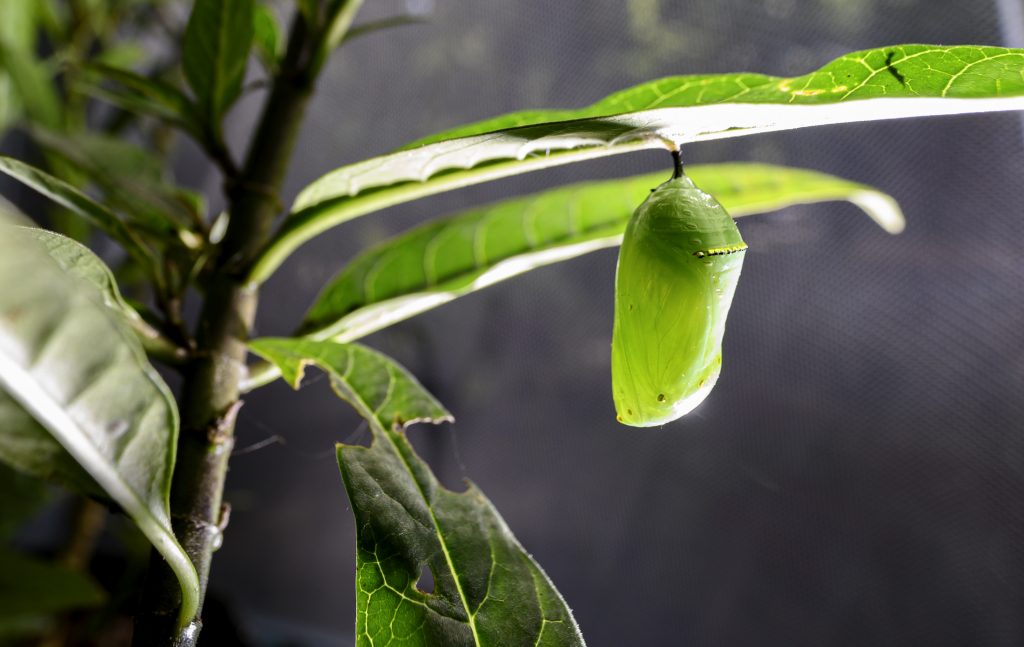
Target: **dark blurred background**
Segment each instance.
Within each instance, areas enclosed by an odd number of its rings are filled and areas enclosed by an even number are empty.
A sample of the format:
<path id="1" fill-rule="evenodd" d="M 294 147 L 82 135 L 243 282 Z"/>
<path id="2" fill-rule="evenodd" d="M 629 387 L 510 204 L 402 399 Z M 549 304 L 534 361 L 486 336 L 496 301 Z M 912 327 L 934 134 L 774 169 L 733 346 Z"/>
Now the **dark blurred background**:
<path id="1" fill-rule="evenodd" d="M 411 428 L 412 442 L 451 488 L 468 477 L 481 487 L 567 599 L 591 647 L 635 645 L 738 646 L 1018 646 L 1024 644 L 1024 211 L 1021 114 L 1005 113 L 825 127 L 691 145 L 683 150 L 690 163 L 747 160 L 813 168 L 876 186 L 897 198 L 909 219 L 906 233 L 889 237 L 851 205 L 835 203 L 793 208 L 739 222 L 749 250 L 729 321 L 722 378 L 696 412 L 659 430 L 626 429 L 613 420 L 609 365 L 615 249 L 544 268 L 454 302 L 364 340 L 402 361 L 455 413 L 456 425 Z M 591 0 L 377 0 L 367 3 L 358 22 L 413 10 L 429 22 L 364 37 L 345 47 L 329 66 L 299 144 L 286 199 L 327 170 L 393 149 L 430 132 L 516 109 L 583 106 L 629 85 L 665 75 L 741 71 L 786 75 L 803 74 L 850 50 L 907 42 L 1024 45 L 1022 0 L 625 0 L 599 3 Z M 251 396 L 243 409 L 227 495 L 233 506 L 230 530 L 212 568 L 211 603 L 235 619 L 246 642 L 259 645 L 351 645 L 354 619 L 354 527 L 332 448 L 336 441 L 367 442 L 360 421 L 313 375 L 297 395 L 280 382 Z M 668 155 L 650 152 L 573 165 L 425 199 L 334 229 L 301 249 L 269 283 L 258 324 L 260 335 L 289 334 L 324 282 L 364 246 L 435 216 L 564 183 L 668 169 Z M 216 193 L 220 180 L 187 148 L 178 166 L 184 180 Z M 234 110 L 228 130 L 240 142 L 257 116 L 255 96 Z M 277 435 L 286 440 L 251 452 L 246 448 Z M 210 619 L 205 644 L 217 643 L 217 619 Z"/>

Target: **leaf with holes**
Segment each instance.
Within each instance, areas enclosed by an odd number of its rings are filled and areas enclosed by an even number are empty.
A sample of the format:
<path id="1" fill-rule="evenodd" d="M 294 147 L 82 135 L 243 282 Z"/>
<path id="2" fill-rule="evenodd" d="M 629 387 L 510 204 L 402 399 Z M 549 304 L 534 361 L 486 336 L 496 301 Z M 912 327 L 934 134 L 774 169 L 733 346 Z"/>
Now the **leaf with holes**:
<path id="1" fill-rule="evenodd" d="M 198 602 L 198 582 L 193 566 L 172 533 L 168 509 L 168 497 L 175 458 L 178 423 L 177 409 L 170 391 L 148 361 L 115 303 L 87 278 L 64 270 L 29 230 L 4 225 L 0 231 L 0 457 L 14 467 L 58 477 L 91 493 L 95 488 L 122 507 L 175 571 L 182 588 L 182 619 L 192 618 Z"/>
<path id="2" fill-rule="evenodd" d="M 507 645 L 576 646 L 585 644 L 570 611 L 544 572 L 521 547 L 491 503 L 472 483 L 462 494 L 449 491 L 440 484 L 406 439 L 402 426 L 418 419 L 435 422 L 450 418 L 441 406 L 403 369 L 380 354 L 360 346 L 302 340 L 264 339 L 250 343 L 251 349 L 278 364 L 288 381 L 297 386 L 304 365 L 311 362 L 327 370 L 334 388 L 369 421 L 373 438 L 371 447 L 338 445 L 338 460 L 357 523 L 357 645 L 402 644 L 411 647 L 477 647 Z M 428 569 L 435 585 L 430 593 L 416 587 L 424 569 Z"/>
<path id="3" fill-rule="evenodd" d="M 684 143 L 812 126 L 896 118 L 1024 109 L 1024 49 L 972 46 L 901 45 L 850 53 L 807 75 L 785 78 L 748 73 L 664 78 L 621 91 L 589 107 L 577 110 L 521 112 L 454 129 L 417 141 L 406 149 L 339 168 L 308 185 L 295 200 L 291 218 L 262 253 L 251 273 L 252 281 L 264 281 L 294 249 L 323 231 L 351 219 L 386 207 L 456 188 L 557 165 L 643 149 L 673 147 Z"/>
<path id="4" fill-rule="evenodd" d="M 355 407 L 364 417 L 381 421 L 384 426 L 405 425 L 417 422 L 439 423 L 454 420 L 435 398 L 421 386 L 415 378 L 391 359 L 378 352 L 357 344 L 344 344 L 285 338 L 259 338 L 248 343 L 251 350 L 278 366 L 287 382 L 297 389 L 303 377 L 305 366 L 312 364 L 326 372 L 336 393 Z M 371 391 L 381 395 L 382 408 L 367 411 L 360 408 Z"/>

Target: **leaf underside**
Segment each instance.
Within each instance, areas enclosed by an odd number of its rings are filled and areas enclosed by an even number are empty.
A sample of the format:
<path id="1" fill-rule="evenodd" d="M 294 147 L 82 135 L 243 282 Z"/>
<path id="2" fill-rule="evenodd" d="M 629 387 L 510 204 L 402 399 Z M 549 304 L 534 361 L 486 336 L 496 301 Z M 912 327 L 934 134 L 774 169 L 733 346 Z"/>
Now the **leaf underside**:
<path id="1" fill-rule="evenodd" d="M 337 169 L 310 184 L 297 198 L 290 218 L 254 265 L 249 277 L 256 282 L 264 281 L 295 248 L 328 228 L 373 211 L 435 193 L 555 165 L 648 148 L 673 147 L 690 142 L 811 126 L 896 118 L 1024 109 L 1024 50 L 976 46 L 901 45 L 850 53 L 807 75 L 789 78 L 750 74 L 669 77 L 624 90 L 582 110 L 520 112 L 426 137 L 403 150 Z"/>
<path id="2" fill-rule="evenodd" d="M 191 617 L 196 607 L 198 585 L 193 567 L 172 534 L 167 503 L 179 429 L 177 411 L 170 391 L 146 359 L 143 349 L 124 320 L 123 305 L 106 286 L 91 282 L 99 277 L 94 268 L 69 269 L 73 264 L 98 260 L 67 245 L 50 246 L 39 243 L 39 232 L 0 224 L 0 458 L 15 467 L 60 480 L 86 494 L 101 494 L 121 506 L 170 564 L 181 582 L 183 593 L 182 614 Z"/>

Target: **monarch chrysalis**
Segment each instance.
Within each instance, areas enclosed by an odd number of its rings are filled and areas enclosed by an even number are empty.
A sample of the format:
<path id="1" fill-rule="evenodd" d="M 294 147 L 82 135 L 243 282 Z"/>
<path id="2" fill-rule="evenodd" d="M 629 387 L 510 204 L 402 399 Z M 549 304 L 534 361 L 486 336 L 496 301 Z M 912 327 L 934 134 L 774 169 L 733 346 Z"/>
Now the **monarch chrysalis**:
<path id="1" fill-rule="evenodd" d="M 721 365 L 721 345 L 727 317 L 747 247 L 729 213 L 710 195 L 698 188 L 684 175 L 677 157 L 676 176 L 653 190 L 629 220 L 619 254 L 615 286 L 615 305 L 611 365 L 614 402 L 620 423 L 633 426 L 655 426 L 675 420 L 700 405 L 717 381 Z"/>

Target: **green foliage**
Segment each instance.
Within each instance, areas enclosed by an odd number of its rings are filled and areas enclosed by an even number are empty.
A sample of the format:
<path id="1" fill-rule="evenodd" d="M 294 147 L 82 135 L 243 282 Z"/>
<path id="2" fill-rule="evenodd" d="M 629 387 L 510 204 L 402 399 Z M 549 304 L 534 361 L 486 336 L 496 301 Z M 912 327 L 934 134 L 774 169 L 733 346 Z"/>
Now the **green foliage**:
<path id="1" fill-rule="evenodd" d="M 135 114 L 153 116 L 177 127 L 192 135 L 198 141 L 203 142 L 203 124 L 198 109 L 181 90 L 161 79 L 144 76 L 129 70 L 105 63 L 92 63 L 87 69 L 92 73 L 81 80 L 81 89 Z M 112 83 L 113 87 L 102 85 L 104 80 Z"/>
<path id="2" fill-rule="evenodd" d="M 109 235 L 123 246 L 126 251 L 142 263 L 147 263 L 153 255 L 129 228 L 125 226 L 115 214 L 106 207 L 96 202 L 70 184 L 43 171 L 10 157 L 0 156 L 0 171 L 41 193 L 70 211 L 80 216 Z"/>
<path id="3" fill-rule="evenodd" d="M 370 423 L 373 439 L 371 447 L 338 445 L 338 460 L 357 523 L 357 644 L 363 647 L 379 644 L 401 644 L 409 647 L 527 645 L 565 647 L 585 644 L 568 607 L 542 570 L 520 546 L 495 508 L 472 483 L 463 494 L 445 489 L 416 454 L 402 431 L 409 423 L 451 421 L 450 415 L 407 371 L 381 355 L 358 345 L 279 339 L 253 341 L 250 348 L 276 363 L 289 382 L 298 387 L 304 365 L 312 362 L 330 374 L 332 387 Z M 416 585 L 425 567 L 432 573 L 433 591 L 421 591 Z"/>
<path id="4" fill-rule="evenodd" d="M 254 43 L 257 55 L 267 71 L 273 73 L 277 68 L 283 53 L 284 40 L 279 22 L 276 15 L 270 7 L 262 3 L 257 3 L 254 8 Z"/>
<path id="5" fill-rule="evenodd" d="M 196 0 L 187 26 L 183 43 L 182 64 L 186 78 L 198 102 L 205 126 L 210 132 L 219 134 L 221 118 L 241 93 L 249 53 L 254 35 L 254 0 Z"/>
<path id="6" fill-rule="evenodd" d="M 300 332 L 313 338 L 349 341 L 525 271 L 619 244 L 628 218 L 654 187 L 666 179 L 663 172 L 629 178 L 576 184 L 471 210 L 458 216 L 438 218 L 360 254 L 327 284 L 306 317 Z M 687 172 L 721 201 L 735 218 L 775 210 L 796 204 L 834 200 L 858 201 L 879 224 L 894 232 L 902 229 L 902 215 L 892 199 L 867 186 L 813 171 L 767 165 L 738 163 L 689 167 Z"/>
<path id="7" fill-rule="evenodd" d="M 849 53 L 808 74 L 788 78 L 746 73 L 741 74 L 695 75 L 668 77 L 623 90 L 581 110 L 546 110 L 518 112 L 459 127 L 418 140 L 406 148 L 496 131 L 572 120 L 614 117 L 649 111 L 710 105 L 741 104 L 804 106 L 835 106 L 849 101 L 886 100 L 895 112 L 899 107 L 891 99 L 1007 99 L 1024 95 L 1024 82 L 1019 73 L 1024 60 L 1024 50 L 998 47 L 921 45 L 912 44 L 885 47 Z M 786 125 L 793 127 L 845 121 L 866 121 L 888 117 L 871 113 L 877 108 L 858 105 L 859 117 L 837 108 L 831 110 L 831 117 L 822 115 Z M 941 104 L 920 104 L 906 107 L 906 117 L 947 113 Z M 757 128 L 767 120 L 752 114 L 729 116 L 735 127 Z M 704 131 L 704 123 L 676 125 L 678 134 L 685 138 L 700 133 L 705 137 L 716 133 Z M 1002 109 L 1020 109 L 1018 101 Z M 967 112 L 979 107 L 962 106 Z M 883 104 L 876 110 L 887 111 Z"/>
<path id="8" fill-rule="evenodd" d="M 197 603 L 198 587 L 194 570 L 171 532 L 168 499 L 175 458 L 178 427 L 177 410 L 169 389 L 148 362 L 142 348 L 123 319 L 123 308 L 108 287 L 91 282 L 106 275 L 80 263 L 92 263 L 94 258 L 67 245 L 40 245 L 37 231 L 3 226 L 0 242 L 0 428 L 4 429 L 0 458 L 16 468 L 56 478 L 90 495 L 98 491 L 121 506 L 174 568 L 182 585 L 184 619 L 190 619 Z M 75 264 L 79 270 L 66 271 Z"/>
<path id="9" fill-rule="evenodd" d="M 180 627 L 195 619 L 211 558 L 238 394 L 281 374 L 296 388 L 310 363 L 326 372 L 336 393 L 370 422 L 372 445 L 338 447 L 339 464 L 357 522 L 357 636 L 360 645 L 580 645 L 583 641 L 564 601 L 479 490 L 448 492 L 415 453 L 403 430 L 411 421 L 442 422 L 452 417 L 406 370 L 368 347 L 343 343 L 525 271 L 620 243 L 630 214 L 665 174 L 575 185 L 435 219 L 362 252 L 326 285 L 295 338 L 247 339 L 253 327 L 257 287 L 302 243 L 345 221 L 414 199 L 528 171 L 630 151 L 813 125 L 1024 108 L 1024 51 L 992 47 L 904 45 L 850 53 L 807 75 L 787 78 L 745 73 L 672 77 L 641 84 L 581 109 L 519 112 L 429 135 L 398 151 L 339 168 L 306 186 L 274 235 L 272 198 L 279 194 L 302 110 L 332 52 L 354 36 L 416 20 L 402 15 L 352 27 L 363 0 L 297 0 L 295 25 L 285 38 L 273 6 L 259 0 L 194 0 L 182 37 L 160 0 L 87 0 L 69 10 L 52 0 L 0 1 L 0 129 L 23 125 L 42 154 L 37 166 L 0 155 L 0 171 L 61 206 L 39 221 L 84 223 L 109 237 L 128 254 L 116 276 L 150 283 L 129 306 L 108 266 L 84 246 L 49 231 L 3 225 L 0 234 L 0 457 L 22 471 L 42 475 L 124 509 L 174 570 L 164 594 L 181 592 Z M 891 198 L 867 186 L 813 172 L 751 163 L 688 168 L 693 179 L 737 216 L 822 200 L 851 200 L 893 234 L 903 228 L 902 216 Z M 95 586 L 78 576 L 0 550 L 0 633 L 59 610 L 98 602 Z M 268 153 L 237 165 L 222 138 L 222 122 L 240 96 L 251 57 L 261 60 L 272 90 L 249 150 Z M 170 162 L 178 133 L 193 137 L 226 179 L 226 212 L 211 221 L 204 198 L 175 184 Z M 186 364 L 182 409 L 195 429 L 178 468 L 174 514 L 189 520 L 174 536 L 168 500 L 178 441 L 177 405 L 149 360 Z M 32 491 L 0 474 L 0 497 L 25 491 L 25 506 L 4 505 L 3 532 L 32 505 Z M 204 299 L 194 330 L 184 323 L 182 300 L 190 288 Z M 268 360 L 242 383 L 245 348 Z M 416 587 L 423 567 L 433 575 L 433 593 Z M 195 630 L 172 636 L 182 644 L 194 644 Z M 18 210 L 0 202 L 5 221 Z M 96 111 L 95 98 L 111 105 Z"/>
<path id="10" fill-rule="evenodd" d="M 355 217 L 402 202 L 477 183 L 561 164 L 648 148 L 672 147 L 689 142 L 809 126 L 903 117 L 1024 108 L 1024 81 L 1020 74 L 1024 50 L 988 47 L 908 45 L 869 50 L 846 55 L 812 74 L 790 78 L 748 74 L 673 77 L 624 90 L 583 110 L 516 113 L 426 138 L 401 151 L 341 167 L 310 184 L 296 197 L 291 217 L 257 262 L 249 278 L 262 282 L 297 247 L 322 232 Z M 897 82 L 891 70 L 895 69 L 903 82 Z"/>
<path id="11" fill-rule="evenodd" d="M 51 81 L 51 74 L 44 64 L 34 58 L 31 53 L 19 50 L 0 42 L 0 68 L 5 71 L 17 95 L 24 112 L 33 123 L 52 128 L 60 128 L 62 120 L 60 101 Z"/>

